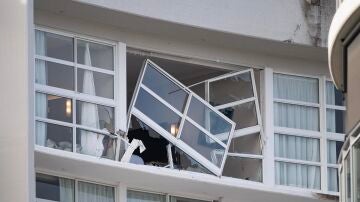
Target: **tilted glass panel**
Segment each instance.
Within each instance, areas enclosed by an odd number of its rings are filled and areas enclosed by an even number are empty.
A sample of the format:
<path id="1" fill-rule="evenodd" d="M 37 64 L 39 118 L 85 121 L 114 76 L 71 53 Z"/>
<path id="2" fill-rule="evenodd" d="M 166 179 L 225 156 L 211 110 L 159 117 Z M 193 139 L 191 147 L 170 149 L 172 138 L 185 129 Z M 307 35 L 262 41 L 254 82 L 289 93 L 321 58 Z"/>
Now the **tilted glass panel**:
<path id="1" fill-rule="evenodd" d="M 319 103 L 319 83 L 318 79 L 305 77 L 281 74 L 274 74 L 274 89 L 273 87 L 274 94 L 274 98 L 284 99 L 289 100 L 299 101 L 315 103 Z"/>
<path id="2" fill-rule="evenodd" d="M 230 119 L 236 123 L 236 127 L 235 128 L 236 130 L 245 128 L 258 125 L 257 115 L 256 111 L 255 102 L 253 101 L 242 104 L 218 110 L 221 112 Z"/>
<path id="3" fill-rule="evenodd" d="M 38 55 L 44 56 L 70 61 L 74 61 L 74 42 L 73 38 L 68 37 L 56 34 L 46 32 L 42 31 L 36 30 L 35 35 L 35 48 L 36 46 L 35 53 Z"/>
<path id="4" fill-rule="evenodd" d="M 179 128 L 181 117 L 167 107 L 159 101 L 157 100 L 151 95 L 146 91 L 144 89 L 140 88 L 136 101 L 135 106 L 137 109 L 147 116 L 164 129 L 168 131 L 171 134 L 175 136 L 177 135 L 177 130 L 171 129 L 174 128 Z"/>
<path id="5" fill-rule="evenodd" d="M 55 87 L 74 91 L 74 75 L 75 75 L 73 67 L 57 63 L 45 61 L 44 60 L 36 59 L 35 62 L 35 83 Z"/>
<path id="6" fill-rule="evenodd" d="M 36 144 L 41 146 L 45 146 L 51 148 L 68 151 L 73 151 L 73 129 L 70 127 L 63 126 L 54 124 L 37 121 L 36 120 L 35 128 Z"/>
<path id="7" fill-rule="evenodd" d="M 262 161 L 261 159 L 241 158 L 243 157 L 228 156 L 224 167 L 223 176 L 226 176 L 241 179 L 253 181 L 262 182 Z"/>
<path id="8" fill-rule="evenodd" d="M 210 93 L 210 104 L 214 106 L 225 104 L 244 99 L 249 98 L 254 96 L 253 91 L 252 80 L 250 71 L 245 73 L 239 74 L 209 83 Z"/>
<path id="9" fill-rule="evenodd" d="M 200 83 L 196 85 L 189 87 L 190 89 L 191 90 L 203 99 L 206 100 L 205 95 L 205 82 L 201 82 L 203 83 Z"/>
<path id="10" fill-rule="evenodd" d="M 103 97 L 105 98 L 114 99 L 114 76 L 109 74 L 106 74 L 78 68 L 77 75 L 77 91 L 83 93 L 90 95 Z"/>
<path id="11" fill-rule="evenodd" d="M 188 111 L 188 116 L 198 124 L 208 131 L 217 138 L 227 144 L 232 126 L 229 122 L 228 122 L 215 111 L 211 109 L 195 97 L 192 97 Z"/>
<path id="12" fill-rule="evenodd" d="M 72 99 L 48 94 L 40 93 L 36 93 L 35 98 L 35 104 L 36 116 L 43 118 L 45 118 L 66 122 L 71 123 L 73 119 L 71 118 L 73 117 L 72 108 L 73 102 L 72 104 Z"/>
<path id="13" fill-rule="evenodd" d="M 221 167 L 223 159 L 223 157 L 225 153 L 225 148 L 213 140 L 200 130 L 190 123 L 191 122 L 186 121 L 183 128 L 180 138 L 183 141 L 206 158 L 211 162 L 218 167 Z"/>
<path id="14" fill-rule="evenodd" d="M 153 91 L 160 97 L 170 104 L 172 106 L 178 110 L 178 111 L 183 112 L 186 102 L 188 95 L 188 93 L 181 88 L 174 82 L 170 80 L 161 73 L 155 69 L 153 68 L 151 64 L 149 64 L 146 69 L 142 83 L 147 87 Z"/>
<path id="15" fill-rule="evenodd" d="M 111 46 L 95 43 L 90 42 L 81 40 L 77 40 L 77 61 L 78 63 L 86 65 L 100 68 L 109 70 L 113 70 L 114 68 L 114 58 L 113 47 Z"/>
<path id="16" fill-rule="evenodd" d="M 320 143 L 319 139 L 303 137 L 290 135 L 279 134 L 275 134 L 275 138 L 274 142 L 275 148 L 275 156 L 284 158 L 301 160 L 308 161 L 312 161 L 319 162 L 320 160 Z"/>

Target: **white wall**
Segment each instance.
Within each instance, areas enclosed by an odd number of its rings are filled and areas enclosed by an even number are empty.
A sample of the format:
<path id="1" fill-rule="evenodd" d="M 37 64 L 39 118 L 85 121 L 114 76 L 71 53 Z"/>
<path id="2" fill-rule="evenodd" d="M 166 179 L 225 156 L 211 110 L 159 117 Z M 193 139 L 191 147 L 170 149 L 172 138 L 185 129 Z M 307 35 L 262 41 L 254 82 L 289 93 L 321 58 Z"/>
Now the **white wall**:
<path id="1" fill-rule="evenodd" d="M 331 7 L 335 8 L 335 1 L 324 0 L 321 5 L 310 5 L 304 0 L 254 0 L 250 1 L 242 0 L 225 0 L 221 1 L 215 0 L 184 0 L 180 1 L 172 0 L 151 0 L 147 1 L 137 0 L 77 0 L 81 2 L 146 17 L 197 27 L 249 36 L 309 45 L 318 44 L 318 40 L 322 37 L 326 40 L 326 35 L 322 36 L 320 35 L 322 23 L 328 30 L 328 25 L 331 19 L 320 19 L 320 9 L 323 11 L 330 11 L 327 7 Z M 331 9 L 332 15 L 336 9 Z"/>
<path id="2" fill-rule="evenodd" d="M 32 32 L 33 22 L 33 4 L 32 0 L 2 0 L 0 3 L 0 23 L 1 27 L 0 32 L 0 90 L 1 94 L 0 103 L 0 110 L 1 114 L 0 123 L 0 202 L 23 202 L 34 201 L 34 167 L 33 160 L 34 154 L 33 143 L 33 131 L 32 108 L 33 101 L 32 76 L 33 68 L 32 47 L 33 36 Z"/>

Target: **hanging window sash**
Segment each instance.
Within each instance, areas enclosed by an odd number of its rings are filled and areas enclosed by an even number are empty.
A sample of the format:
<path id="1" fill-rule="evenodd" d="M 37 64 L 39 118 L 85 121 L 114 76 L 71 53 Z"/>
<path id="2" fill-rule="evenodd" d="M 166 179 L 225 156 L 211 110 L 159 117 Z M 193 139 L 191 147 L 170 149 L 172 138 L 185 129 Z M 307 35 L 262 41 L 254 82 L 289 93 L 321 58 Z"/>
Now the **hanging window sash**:
<path id="1" fill-rule="evenodd" d="M 220 176 L 222 172 L 230 143 L 235 129 L 235 123 L 189 89 L 163 70 L 150 60 L 145 60 L 131 103 L 128 117 L 135 116 L 165 138 L 172 144 L 182 150 L 201 164 L 214 174 Z"/>

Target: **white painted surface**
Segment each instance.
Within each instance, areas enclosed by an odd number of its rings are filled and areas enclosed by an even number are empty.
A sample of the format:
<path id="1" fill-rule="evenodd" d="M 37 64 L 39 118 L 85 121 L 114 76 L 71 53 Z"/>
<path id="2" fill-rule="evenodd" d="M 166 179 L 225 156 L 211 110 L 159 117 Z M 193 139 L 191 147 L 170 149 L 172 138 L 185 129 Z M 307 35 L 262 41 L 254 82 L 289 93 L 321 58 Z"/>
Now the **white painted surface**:
<path id="1" fill-rule="evenodd" d="M 254 1 L 236 0 L 227 0 L 223 1 L 213 0 L 180 0 L 152 0 L 148 1 L 136 0 L 77 0 L 80 2 L 101 7 L 104 7 L 112 10 L 124 12 L 148 18 L 152 18 L 190 26 L 254 37 L 270 39 L 280 41 L 291 41 L 295 43 L 310 45 L 313 44 L 309 31 L 309 26 L 305 15 L 310 6 L 303 0 L 258 0 Z"/>
<path id="2" fill-rule="evenodd" d="M 34 123 L 32 118 L 33 110 L 33 86 L 31 78 L 33 78 L 33 32 L 33 4 L 32 0 L 4 0 L 0 2 L 0 23 L 2 27 L 0 31 L 0 90 L 1 94 L 0 103 L 1 120 L 0 125 L 0 202 L 24 202 L 35 201 L 34 190 L 35 190 L 34 177 L 33 151 L 34 145 L 33 137 Z"/>

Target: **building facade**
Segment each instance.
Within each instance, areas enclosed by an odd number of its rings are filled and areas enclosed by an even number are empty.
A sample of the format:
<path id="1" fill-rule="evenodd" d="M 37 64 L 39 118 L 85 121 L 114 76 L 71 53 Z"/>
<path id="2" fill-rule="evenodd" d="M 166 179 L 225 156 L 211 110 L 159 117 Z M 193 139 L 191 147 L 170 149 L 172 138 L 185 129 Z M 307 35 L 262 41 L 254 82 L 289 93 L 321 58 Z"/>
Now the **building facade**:
<path id="1" fill-rule="evenodd" d="M 337 201 L 339 196 L 338 167 L 337 160 L 346 135 L 343 115 L 346 110 L 342 93 L 334 87 L 327 64 L 327 33 L 337 3 L 330 1 L 283 0 L 249 1 L 152 1 L 46 0 L 22 1 L 1 1 L 2 47 L 0 56 L 1 68 L 1 91 L 4 95 L 0 109 L 5 116 L 0 128 L 0 152 L 1 168 L 0 201 L 94 201 L 98 202 L 139 201 L 169 201 L 174 202 L 229 201 Z"/>
<path id="2" fill-rule="evenodd" d="M 338 9 L 333 20 L 329 34 L 329 47 L 328 54 L 331 74 L 334 82 L 338 89 L 345 93 L 345 101 L 348 108 L 345 116 L 346 126 L 345 124 L 346 138 L 340 156 L 338 160 L 340 164 L 339 172 L 340 176 L 340 201 L 359 201 L 359 160 L 359 120 L 357 103 L 359 103 L 359 97 L 356 89 L 359 85 L 360 72 L 358 67 L 359 63 L 358 57 L 359 53 L 359 37 L 360 1 L 338 1 Z"/>

